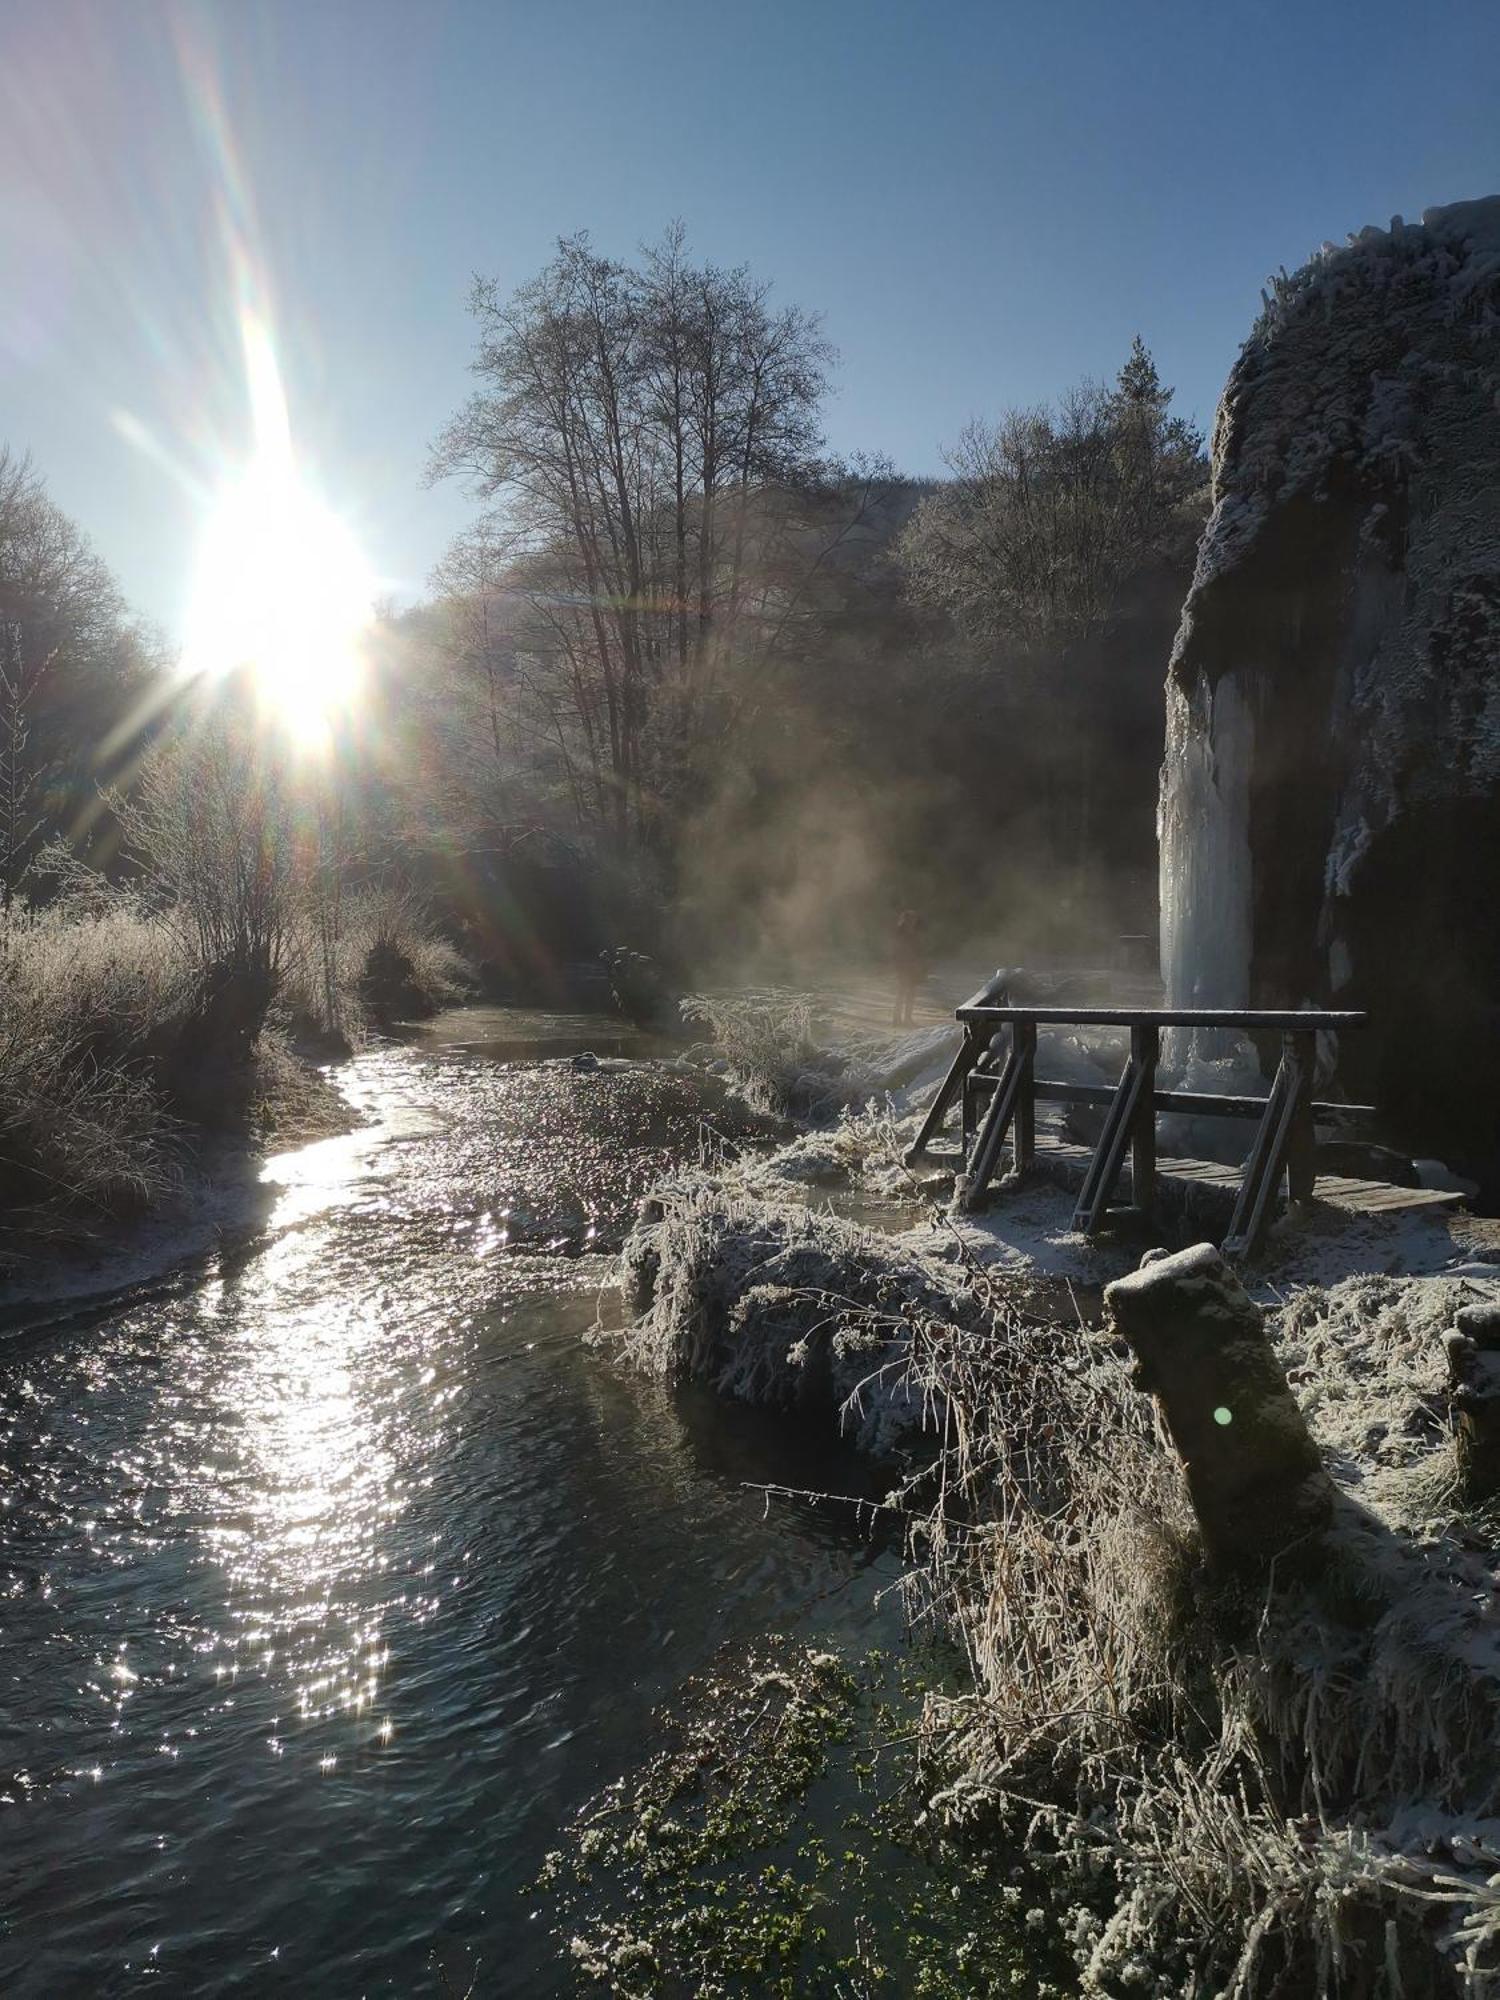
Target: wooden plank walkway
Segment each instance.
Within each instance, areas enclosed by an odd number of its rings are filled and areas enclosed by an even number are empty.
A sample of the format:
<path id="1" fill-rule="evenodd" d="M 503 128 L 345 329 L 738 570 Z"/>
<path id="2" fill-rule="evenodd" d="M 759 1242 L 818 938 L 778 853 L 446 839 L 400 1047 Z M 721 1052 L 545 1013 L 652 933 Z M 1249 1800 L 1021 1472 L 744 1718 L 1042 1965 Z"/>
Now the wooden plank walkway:
<path id="1" fill-rule="evenodd" d="M 1391 1216 L 1414 1211 L 1454 1209 L 1465 1200 L 1460 1192 L 1396 1186 L 1390 1183 L 1341 1176 L 1319 1175 L 1314 1186 L 1314 1202 L 1349 1214 Z M 1243 1168 L 1200 1159 L 1163 1156 L 1156 1161 L 1157 1202 L 1163 1207 L 1184 1213 L 1222 1206 L 1226 1214 L 1232 1211 L 1240 1189 Z M 1069 1139 L 1058 1123 L 1044 1115 L 1038 1118 L 1034 1144 L 1035 1169 L 1039 1175 L 1072 1192 L 1084 1186 L 1094 1149 Z M 934 1145 L 927 1156 L 934 1166 L 962 1166 L 958 1148 Z M 1127 1161 L 1122 1174 L 1121 1197 L 1129 1195 L 1130 1166 Z"/>

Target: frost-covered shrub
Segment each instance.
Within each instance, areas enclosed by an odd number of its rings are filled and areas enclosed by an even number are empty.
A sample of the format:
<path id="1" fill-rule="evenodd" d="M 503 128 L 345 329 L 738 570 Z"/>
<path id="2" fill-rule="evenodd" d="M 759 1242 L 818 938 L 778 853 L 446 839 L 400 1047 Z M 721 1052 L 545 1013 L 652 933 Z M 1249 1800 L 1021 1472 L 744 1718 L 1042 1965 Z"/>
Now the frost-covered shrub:
<path id="1" fill-rule="evenodd" d="M 420 1018 L 464 997 L 472 989 L 473 975 L 461 953 L 438 930 L 429 907 L 421 897 L 401 889 L 380 888 L 362 892 L 350 900 L 341 947 L 341 965 L 346 983 L 352 983 L 368 1013 L 376 1019 Z"/>
<path id="2" fill-rule="evenodd" d="M 755 1108 L 773 1115 L 813 1119 L 827 1117 L 863 1093 L 856 1078 L 850 1078 L 847 1058 L 816 1044 L 813 1030 L 814 1004 L 810 996 L 787 993 L 736 995 L 687 995 L 680 1004 L 684 1019 L 708 1026 L 733 1083 Z"/>
<path id="3" fill-rule="evenodd" d="M 775 1200 L 822 1187 L 856 1186 L 868 1195 L 900 1197 L 912 1194 L 912 1176 L 901 1160 L 907 1135 L 890 1106 L 873 1102 L 845 1109 L 834 1123 L 821 1125 L 767 1154 L 742 1156 L 735 1164 L 736 1186 Z"/>
<path id="4" fill-rule="evenodd" d="M 933 1315 L 961 1323 L 969 1313 L 964 1299 L 875 1235 L 831 1216 L 756 1200 L 731 1183 L 703 1180 L 660 1191 L 647 1204 L 623 1252 L 622 1291 L 634 1321 L 618 1338 L 626 1357 L 665 1380 L 694 1379 L 737 1399 L 820 1414 L 860 1448 L 880 1455 L 912 1443 L 937 1417 L 936 1399 L 911 1385 L 912 1327 Z"/>
<path id="5" fill-rule="evenodd" d="M 16 906 L 0 917 L 0 1210 L 25 1211 L 32 1230 L 58 1227 L 66 1216 L 85 1220 L 144 1208 L 168 1190 L 177 1175 L 177 1148 L 161 1085 L 162 1069 L 192 1025 L 198 990 L 191 962 L 172 930 L 123 905 L 95 914 L 58 909 L 35 914 Z"/>
<path id="6" fill-rule="evenodd" d="M 437 929 L 425 900 L 400 888 L 380 886 L 329 899 L 314 893 L 300 910 L 281 993 L 281 1011 L 294 1030 L 338 1037 L 351 1046 L 359 1046 L 371 1024 L 424 1018 L 472 990 L 473 973 L 461 954 Z"/>

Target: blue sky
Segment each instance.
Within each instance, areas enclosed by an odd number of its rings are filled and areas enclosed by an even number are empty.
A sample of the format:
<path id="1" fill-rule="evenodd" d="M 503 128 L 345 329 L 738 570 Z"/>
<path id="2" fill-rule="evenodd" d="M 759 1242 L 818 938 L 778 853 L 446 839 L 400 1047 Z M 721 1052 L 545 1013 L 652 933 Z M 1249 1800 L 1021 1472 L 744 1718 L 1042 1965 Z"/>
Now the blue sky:
<path id="1" fill-rule="evenodd" d="M 623 255 L 681 215 L 700 254 L 772 277 L 779 296 L 821 311 L 842 358 L 827 424 L 834 448 L 882 450 L 915 474 L 939 470 L 942 448 L 970 416 L 1048 397 L 1082 374 L 1112 374 L 1137 329 L 1205 426 L 1268 272 L 1369 221 L 1500 190 L 1500 4 L 1495 0 L 1305 0 L 1222 6 L 1211 0 L 910 0 L 737 0 L 492 0 L 4 0 L 0 39 L 0 438 L 26 449 L 146 613 L 177 629 L 206 498 L 244 443 L 246 416 L 236 328 L 236 283 L 271 305 L 296 440 L 327 496 L 352 520 L 389 589 L 410 598 L 473 507 L 458 489 L 422 487 L 427 443 L 470 387 L 466 286 L 475 271 L 518 283 L 541 265 L 557 235 L 587 227 L 600 247 Z"/>

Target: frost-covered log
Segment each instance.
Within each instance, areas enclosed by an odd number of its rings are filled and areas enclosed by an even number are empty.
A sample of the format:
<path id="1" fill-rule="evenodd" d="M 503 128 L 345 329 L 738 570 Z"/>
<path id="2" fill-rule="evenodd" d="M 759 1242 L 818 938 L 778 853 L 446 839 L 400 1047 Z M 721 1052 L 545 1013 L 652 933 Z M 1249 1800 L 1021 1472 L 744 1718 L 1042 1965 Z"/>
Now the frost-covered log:
<path id="1" fill-rule="evenodd" d="M 1160 815 L 1163 966 L 1173 1006 L 1366 1006 L 1372 1025 L 1342 1050 L 1341 1074 L 1355 1097 L 1373 1096 L 1399 1117 L 1406 1142 L 1493 1159 L 1500 1080 L 1500 945 L 1488 914 L 1500 893 L 1500 255 L 1500 198 L 1427 211 L 1421 224 L 1369 230 L 1275 285 L 1226 385 L 1213 432 L 1213 507 L 1171 659 Z"/>
<path id="2" fill-rule="evenodd" d="M 1445 1337 L 1455 1424 L 1455 1456 L 1459 1485 L 1466 1501 L 1483 1504 L 1500 1497 L 1500 1305 L 1472 1305 L 1458 1311 L 1455 1329 Z"/>
<path id="3" fill-rule="evenodd" d="M 1260 1568 L 1322 1530 L 1330 1519 L 1335 1491 L 1267 1336 L 1262 1314 L 1214 1247 L 1204 1243 L 1171 1256 L 1159 1257 L 1105 1289 L 1105 1304 L 1137 1359 L 1137 1382 L 1156 1397 L 1186 1472 L 1190 1496 L 1211 1561 L 1228 1568 Z"/>

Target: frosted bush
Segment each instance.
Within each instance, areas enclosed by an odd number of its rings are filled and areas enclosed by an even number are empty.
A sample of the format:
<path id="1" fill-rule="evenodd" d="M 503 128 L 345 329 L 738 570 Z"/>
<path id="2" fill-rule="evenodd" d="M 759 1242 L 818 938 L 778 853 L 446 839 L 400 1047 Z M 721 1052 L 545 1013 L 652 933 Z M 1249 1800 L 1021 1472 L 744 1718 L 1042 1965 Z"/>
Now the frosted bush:
<path id="1" fill-rule="evenodd" d="M 864 1094 L 857 1080 L 849 1076 L 847 1059 L 816 1044 L 811 996 L 781 992 L 734 996 L 688 995 L 680 1002 L 683 1019 L 707 1025 L 727 1067 L 730 1080 L 755 1108 L 773 1115 L 816 1119 L 831 1116 L 843 1105 Z"/>
<path id="2" fill-rule="evenodd" d="M 178 1025 L 190 1019 L 196 991 L 193 967 L 173 930 L 126 904 L 99 912 L 29 912 L 18 906 L 0 915 L 0 1210 L 26 1211 L 31 1233 L 49 1233 L 67 1216 L 84 1220 L 147 1207 L 176 1183 L 180 1150 L 152 1079 L 153 1058 Z"/>
<path id="3" fill-rule="evenodd" d="M 307 898 L 294 925 L 282 993 L 282 1008 L 293 1024 L 340 1036 L 354 1047 L 363 1041 L 372 1019 L 389 1012 L 425 1015 L 463 998 L 472 988 L 473 973 L 459 951 L 436 930 L 428 904 L 416 894 L 396 887 L 376 886 L 341 895 L 327 903 L 315 894 Z M 372 986 L 372 969 L 390 974 L 401 1006 L 387 1007 L 387 992 L 379 981 Z"/>

